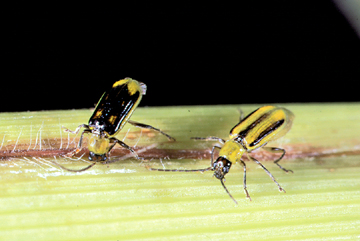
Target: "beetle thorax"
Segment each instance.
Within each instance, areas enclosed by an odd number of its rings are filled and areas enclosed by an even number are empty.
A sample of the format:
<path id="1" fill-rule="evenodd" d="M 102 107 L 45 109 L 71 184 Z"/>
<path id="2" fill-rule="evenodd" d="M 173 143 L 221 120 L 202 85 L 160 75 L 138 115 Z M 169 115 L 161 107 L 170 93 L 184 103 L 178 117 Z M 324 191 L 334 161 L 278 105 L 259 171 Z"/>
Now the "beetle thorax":
<path id="1" fill-rule="evenodd" d="M 244 147 L 239 143 L 233 140 L 228 140 L 221 149 L 219 153 L 219 156 L 221 156 L 225 158 L 230 161 L 230 162 L 235 163 L 240 160 L 242 156 L 246 151 Z"/>
<path id="2" fill-rule="evenodd" d="M 102 155 L 107 153 L 108 152 L 110 140 L 103 135 L 96 134 L 92 133 L 89 138 L 88 142 L 88 148 L 90 152 L 92 152 L 97 155 Z"/>
<path id="3" fill-rule="evenodd" d="M 99 135 L 101 135 L 104 129 L 105 129 L 105 125 L 104 124 L 99 122 L 99 120 L 91 120 L 93 121 L 89 121 L 89 125 L 92 133 Z"/>

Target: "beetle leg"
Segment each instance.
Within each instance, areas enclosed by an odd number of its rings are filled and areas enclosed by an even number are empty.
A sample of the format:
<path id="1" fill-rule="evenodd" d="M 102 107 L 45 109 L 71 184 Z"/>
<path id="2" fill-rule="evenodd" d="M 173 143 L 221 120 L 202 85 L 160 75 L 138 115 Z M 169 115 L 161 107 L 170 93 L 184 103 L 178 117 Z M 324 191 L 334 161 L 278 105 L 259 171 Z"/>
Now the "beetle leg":
<path id="1" fill-rule="evenodd" d="M 283 191 L 285 194 L 285 191 L 276 180 L 272 174 L 257 160 L 249 155 L 247 155 L 247 156 L 263 168 L 264 170 L 275 183 L 278 186 L 279 190 L 279 191 Z"/>
<path id="2" fill-rule="evenodd" d="M 293 174 L 293 171 L 288 169 L 283 168 L 280 164 L 277 163 L 284 157 L 284 156 L 286 152 L 285 149 L 274 147 L 262 147 L 267 151 L 273 153 L 282 153 L 282 155 L 276 160 L 274 162 L 279 168 L 286 172 L 292 172 Z"/>
<path id="3" fill-rule="evenodd" d="M 149 125 L 137 122 L 136 122 L 129 120 L 128 119 L 128 123 L 132 124 L 134 126 L 141 128 L 154 130 L 164 135 L 170 140 L 175 141 L 175 138 L 174 138 L 163 132 L 161 130 Z"/>
<path id="4" fill-rule="evenodd" d="M 113 143 L 113 145 L 111 145 L 108 151 L 108 154 L 114 146 L 118 143 L 118 144 L 127 149 L 133 153 L 137 159 L 140 159 L 136 152 L 129 146 L 123 142 L 113 137 L 112 138 L 108 138 L 110 139 L 110 143 Z"/>
<path id="5" fill-rule="evenodd" d="M 243 182 L 244 191 L 246 195 L 247 199 L 248 197 L 251 202 L 251 198 L 247 190 L 246 179 L 246 165 L 244 161 L 240 160 L 240 162 L 244 169 Z"/>
<path id="6" fill-rule="evenodd" d="M 222 149 L 218 146 L 214 145 L 212 148 L 211 155 L 211 167 L 213 167 L 214 161 L 214 150 L 215 148 Z"/>
<path id="7" fill-rule="evenodd" d="M 221 138 L 213 136 L 208 136 L 210 137 L 191 137 L 191 139 L 197 140 L 212 141 L 218 141 L 222 144 L 226 143 L 225 142 L 225 140 Z"/>
<path id="8" fill-rule="evenodd" d="M 238 108 L 239 114 L 240 114 L 239 121 L 240 123 L 244 118 L 244 111 L 243 113 L 242 109 Z"/>
<path id="9" fill-rule="evenodd" d="M 77 147 L 74 151 L 70 152 L 64 156 L 68 157 L 71 157 L 76 154 L 80 152 L 82 148 L 83 136 L 85 133 L 89 133 L 92 131 L 89 129 L 85 129 L 82 133 L 80 137 L 80 139 L 78 143 Z M 80 126 L 79 126 L 76 131 L 76 133 L 80 130 L 78 130 Z M 75 132 L 69 131 L 70 132 L 74 133 Z"/>
<path id="10" fill-rule="evenodd" d="M 75 134 L 77 134 L 82 127 L 86 129 L 90 130 L 89 126 L 86 124 L 81 124 L 83 125 L 79 125 L 75 130 L 76 131 L 72 131 L 64 127 L 63 127 L 65 132 L 69 132 Z"/>

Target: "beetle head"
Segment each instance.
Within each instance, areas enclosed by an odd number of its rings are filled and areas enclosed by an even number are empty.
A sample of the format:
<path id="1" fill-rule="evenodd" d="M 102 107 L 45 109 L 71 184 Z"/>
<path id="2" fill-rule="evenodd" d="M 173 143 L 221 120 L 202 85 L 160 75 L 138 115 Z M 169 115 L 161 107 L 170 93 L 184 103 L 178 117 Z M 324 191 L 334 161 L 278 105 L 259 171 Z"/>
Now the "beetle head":
<path id="1" fill-rule="evenodd" d="M 99 162 L 106 161 L 108 157 L 107 157 L 106 153 L 104 154 L 98 155 L 100 154 L 95 154 L 94 152 L 90 152 L 89 155 L 89 160 L 92 161 Z"/>
<path id="2" fill-rule="evenodd" d="M 230 169 L 232 164 L 229 160 L 222 156 L 221 156 L 217 158 L 217 159 L 214 163 L 212 169 L 213 167 L 214 172 L 214 176 L 218 179 L 219 179 L 226 192 L 227 192 L 230 197 L 235 203 L 235 204 L 239 204 L 237 202 L 230 193 L 226 187 L 224 183 L 225 179 L 224 176 L 228 173 Z"/>
<path id="3" fill-rule="evenodd" d="M 218 157 L 216 161 L 215 161 L 213 165 L 214 175 L 216 178 L 221 180 L 225 178 L 224 177 L 229 171 L 231 167 L 232 163 L 224 157 L 220 156 L 221 157 Z"/>

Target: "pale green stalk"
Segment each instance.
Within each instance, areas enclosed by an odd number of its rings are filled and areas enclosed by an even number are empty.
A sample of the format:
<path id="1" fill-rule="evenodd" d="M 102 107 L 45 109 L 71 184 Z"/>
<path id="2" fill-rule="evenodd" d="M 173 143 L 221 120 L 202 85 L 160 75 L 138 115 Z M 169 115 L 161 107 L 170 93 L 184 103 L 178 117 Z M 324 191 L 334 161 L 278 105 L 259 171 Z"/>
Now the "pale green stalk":
<path id="1" fill-rule="evenodd" d="M 65 171 L 50 163 L 55 161 L 69 168 L 79 169 L 88 165 L 86 158 L 64 159 L 60 156 L 75 147 L 79 136 L 63 132 L 61 125 L 74 130 L 79 125 L 87 122 L 92 112 L 88 110 L 54 111 L 7 113 L 0 113 L 0 140 L 1 144 L 0 179 L 0 240 L 246 240 L 360 240 L 360 234 L 360 122 L 360 103 L 348 104 L 331 104 L 283 105 L 294 112 L 296 116 L 292 130 L 284 137 L 268 146 L 284 147 L 288 152 L 282 164 L 285 168 L 292 169 L 294 173 L 285 173 L 272 163 L 263 152 L 255 153 L 287 192 L 282 193 L 258 165 L 247 161 L 247 182 L 252 201 L 246 200 L 242 184 L 242 166 L 234 164 L 226 178 L 226 186 L 240 205 L 236 206 L 226 193 L 220 183 L 210 172 L 200 173 L 167 173 L 146 170 L 145 165 L 156 168 L 187 169 L 207 168 L 210 164 L 209 153 L 214 142 L 192 141 L 190 137 L 218 136 L 226 139 L 231 128 L 239 121 L 239 106 L 246 115 L 260 105 L 151 108 L 137 108 L 131 120 L 147 123 L 159 128 L 176 138 L 177 142 L 170 142 L 162 135 L 127 125 L 117 137 L 131 146 L 139 147 L 139 155 L 149 157 L 142 161 L 131 158 L 120 160 L 129 152 L 116 150 L 111 157 L 121 161 L 105 165 L 98 164 L 86 172 L 74 173 Z M 178 159 L 167 159 L 178 152 Z M 194 156 L 191 152 L 196 150 L 200 152 Z M 144 147 L 151 148 L 142 153 Z"/>

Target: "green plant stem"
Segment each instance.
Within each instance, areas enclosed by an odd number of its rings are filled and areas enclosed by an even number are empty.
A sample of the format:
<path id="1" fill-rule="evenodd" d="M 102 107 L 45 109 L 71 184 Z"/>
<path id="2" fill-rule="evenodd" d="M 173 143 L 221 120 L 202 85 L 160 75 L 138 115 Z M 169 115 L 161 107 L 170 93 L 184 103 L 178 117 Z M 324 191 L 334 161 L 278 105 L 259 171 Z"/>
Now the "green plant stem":
<path id="1" fill-rule="evenodd" d="M 226 193 L 218 180 L 212 177 L 212 172 L 196 173 L 169 173 L 150 171 L 144 167 L 180 169 L 196 169 L 209 167 L 209 153 L 214 142 L 193 141 L 190 137 L 218 136 L 226 139 L 231 128 L 238 122 L 239 116 L 237 108 L 241 107 L 245 114 L 249 113 L 260 105 L 151 108 L 137 108 L 131 120 L 153 125 L 176 138 L 177 142 L 170 142 L 162 135 L 127 125 L 117 137 L 136 149 L 145 160 L 141 161 L 132 158 L 126 150 L 117 147 L 111 154 L 111 158 L 120 160 L 107 165 L 98 164 L 87 171 L 80 173 L 67 172 L 52 164 L 52 160 L 69 168 L 79 169 L 88 165 L 86 148 L 77 156 L 71 159 L 60 157 L 76 147 L 79 136 L 63 132 L 62 126 L 73 130 L 80 124 L 87 123 L 92 110 L 53 111 L 9 113 L 0 113 L 0 208 L 0 240 L 207 240 L 357 240 L 360 236 L 358 229 L 360 222 L 360 137 L 360 103 L 347 104 L 328 104 L 286 105 L 296 116 L 292 130 L 284 137 L 268 145 L 286 148 L 287 154 L 281 162 L 284 167 L 293 170 L 293 174 L 284 172 L 271 162 L 275 155 L 260 151 L 251 154 L 266 166 L 286 191 L 281 194 L 263 170 L 254 163 L 247 162 L 247 186 L 253 201 L 246 200 L 242 185 L 242 166 L 234 164 L 226 179 L 226 186 L 240 205 L 235 205 Z"/>

